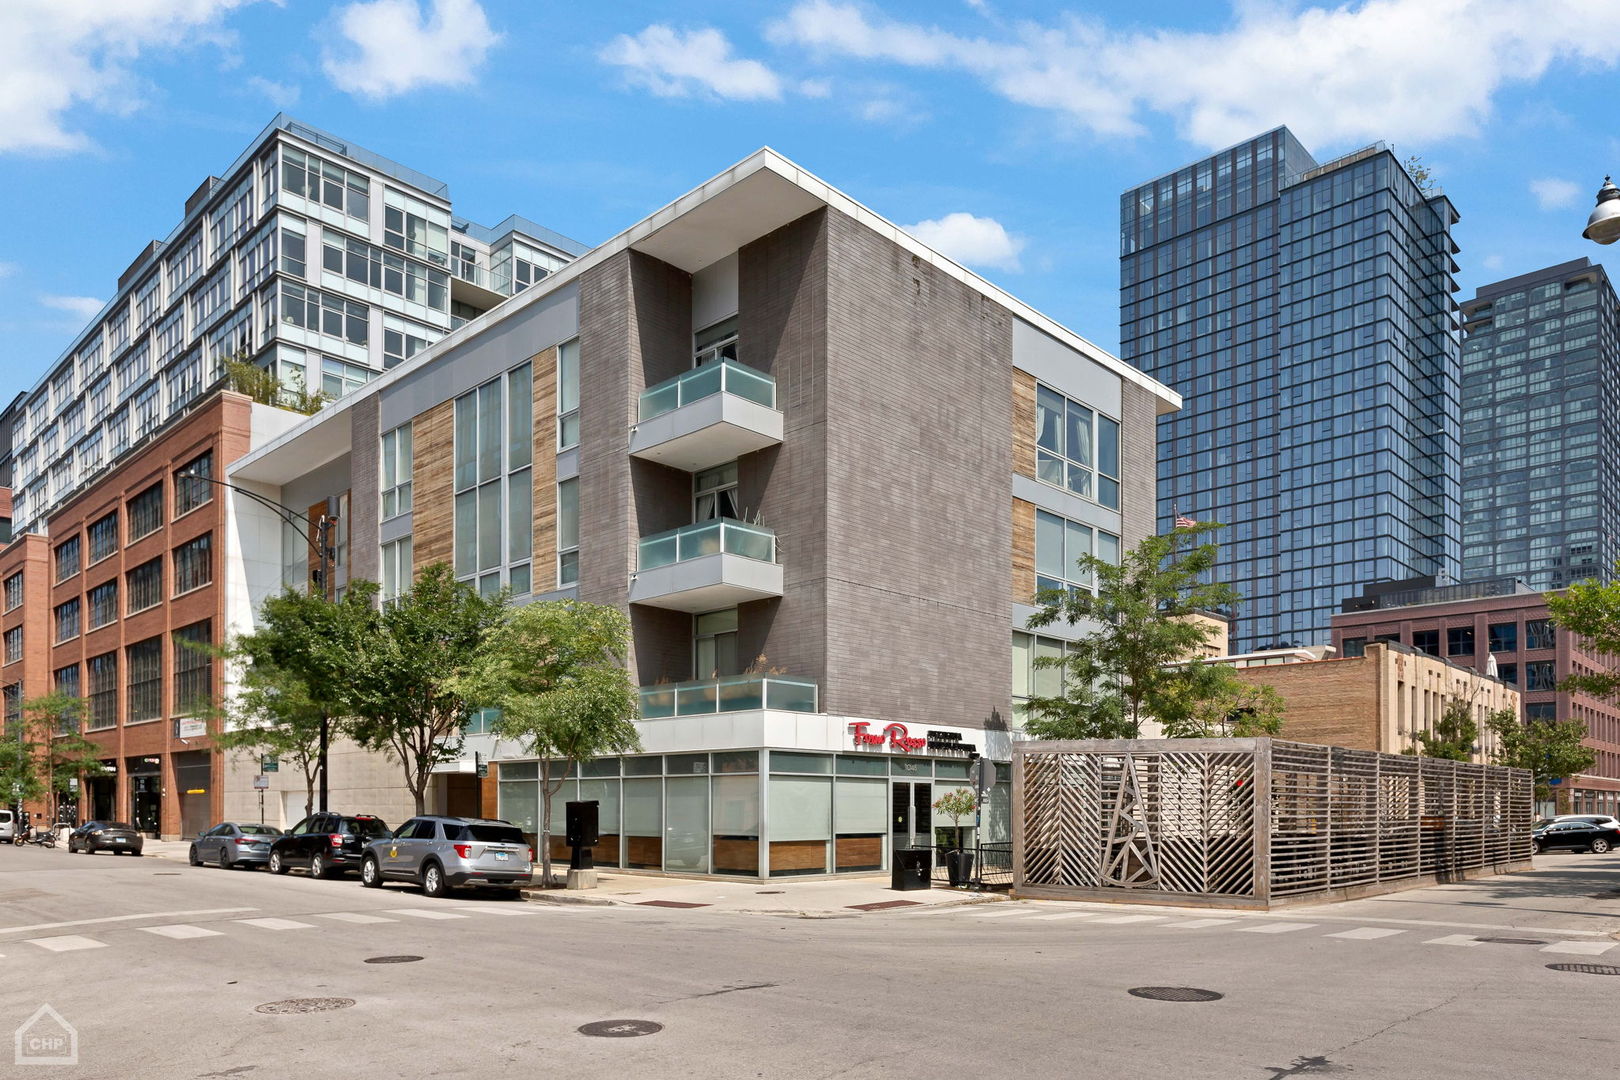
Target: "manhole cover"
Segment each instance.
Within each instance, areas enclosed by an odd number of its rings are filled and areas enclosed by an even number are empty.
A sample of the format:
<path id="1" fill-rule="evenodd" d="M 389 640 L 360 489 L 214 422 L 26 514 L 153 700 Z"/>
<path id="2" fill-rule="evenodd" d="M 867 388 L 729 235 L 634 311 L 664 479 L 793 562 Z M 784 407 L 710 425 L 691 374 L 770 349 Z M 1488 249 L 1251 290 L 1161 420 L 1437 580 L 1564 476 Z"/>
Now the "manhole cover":
<path id="1" fill-rule="evenodd" d="M 254 1010 L 259 1013 L 272 1014 L 288 1014 L 309 1013 L 335 1010 L 350 1007 L 356 1003 L 353 999 L 324 997 L 322 998 L 294 998 L 262 1004 Z"/>
<path id="2" fill-rule="evenodd" d="M 1546 945 L 1546 941 L 1538 939 L 1507 937 L 1485 937 L 1476 939 L 1482 942 L 1513 945 L 1533 945 L 1537 946 Z"/>
<path id="3" fill-rule="evenodd" d="M 1599 975 L 1620 975 L 1620 966 L 1608 965 L 1563 963 L 1555 963 L 1546 965 L 1549 970 L 1573 973 L 1579 973 Z"/>
<path id="4" fill-rule="evenodd" d="M 417 955 L 387 955 L 367 958 L 363 962 L 370 964 L 400 964 L 421 961 L 424 957 Z"/>
<path id="5" fill-rule="evenodd" d="M 595 1022 L 580 1026 L 577 1030 L 582 1034 L 590 1036 L 614 1038 L 644 1036 L 657 1033 L 663 1029 L 663 1025 L 653 1021 L 629 1019 L 620 1019 Z"/>
<path id="6" fill-rule="evenodd" d="M 1190 987 L 1139 987 L 1127 990 L 1131 996 L 1152 1000 L 1178 1002 L 1203 1002 L 1223 999 L 1224 995 L 1210 990 Z"/>

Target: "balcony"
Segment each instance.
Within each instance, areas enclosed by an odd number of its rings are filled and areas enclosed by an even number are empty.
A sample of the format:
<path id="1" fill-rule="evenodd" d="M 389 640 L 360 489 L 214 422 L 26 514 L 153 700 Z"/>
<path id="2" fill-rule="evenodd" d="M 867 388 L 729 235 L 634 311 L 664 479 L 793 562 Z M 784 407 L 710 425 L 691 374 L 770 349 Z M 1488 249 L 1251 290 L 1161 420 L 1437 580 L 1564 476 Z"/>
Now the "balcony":
<path id="1" fill-rule="evenodd" d="M 640 714 L 643 719 L 692 716 L 766 709 L 814 713 L 818 706 L 818 687 L 814 681 L 773 676 L 743 675 L 704 680 L 642 687 L 639 691 Z"/>
<path id="2" fill-rule="evenodd" d="M 775 379 L 739 363 L 729 360 L 693 369 L 644 391 L 639 398 L 638 423 L 631 428 L 630 455 L 690 472 L 700 471 L 781 442 L 784 419 L 776 407 Z"/>
<path id="3" fill-rule="evenodd" d="M 776 538 L 772 530 L 728 519 L 703 522 L 640 539 L 636 572 L 630 579 L 629 602 L 695 613 L 734 606 L 745 602 L 783 595 L 783 569 L 776 561 Z"/>

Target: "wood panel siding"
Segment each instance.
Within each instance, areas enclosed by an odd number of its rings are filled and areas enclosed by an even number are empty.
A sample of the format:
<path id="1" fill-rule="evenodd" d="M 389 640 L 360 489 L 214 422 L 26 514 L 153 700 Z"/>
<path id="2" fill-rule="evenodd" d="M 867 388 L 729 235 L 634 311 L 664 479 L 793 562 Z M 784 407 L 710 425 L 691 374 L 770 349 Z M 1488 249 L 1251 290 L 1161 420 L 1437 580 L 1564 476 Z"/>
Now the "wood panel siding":
<path id="1" fill-rule="evenodd" d="M 556 467 L 558 438 L 557 417 L 557 349 L 553 346 L 532 357 L 533 395 L 533 517 L 532 588 L 537 594 L 557 588 L 557 524 Z"/>
<path id="2" fill-rule="evenodd" d="M 878 870 L 882 865 L 884 837 L 880 836 L 849 836 L 837 838 L 835 842 L 836 869 L 840 871 L 857 870 Z"/>
<path id="3" fill-rule="evenodd" d="M 1013 473 L 1031 478 L 1036 477 L 1036 381 L 1034 376 L 1015 368 L 1012 372 L 1013 384 L 1012 434 L 1013 444 Z"/>
<path id="4" fill-rule="evenodd" d="M 1014 498 L 1012 504 L 1012 600 L 1017 603 L 1032 604 L 1036 590 L 1035 567 L 1035 531 L 1036 509 L 1034 503 Z"/>
<path id="5" fill-rule="evenodd" d="M 625 863 L 627 868 L 662 869 L 662 836 L 630 836 L 625 838 L 627 859 Z"/>
<path id="6" fill-rule="evenodd" d="M 774 841 L 769 844 L 769 865 L 771 872 L 787 871 L 806 871 L 825 872 L 827 860 L 827 843 L 823 840 L 803 841 Z"/>
<path id="7" fill-rule="evenodd" d="M 713 873 L 741 873 L 751 876 L 758 876 L 759 842 L 757 838 L 738 838 L 714 837 L 713 842 Z"/>
<path id="8" fill-rule="evenodd" d="M 454 546 L 453 481 L 454 453 L 454 400 L 447 400 L 413 418 L 412 441 L 413 499 L 413 572 L 419 575 L 423 568 L 436 562 L 453 563 Z"/>

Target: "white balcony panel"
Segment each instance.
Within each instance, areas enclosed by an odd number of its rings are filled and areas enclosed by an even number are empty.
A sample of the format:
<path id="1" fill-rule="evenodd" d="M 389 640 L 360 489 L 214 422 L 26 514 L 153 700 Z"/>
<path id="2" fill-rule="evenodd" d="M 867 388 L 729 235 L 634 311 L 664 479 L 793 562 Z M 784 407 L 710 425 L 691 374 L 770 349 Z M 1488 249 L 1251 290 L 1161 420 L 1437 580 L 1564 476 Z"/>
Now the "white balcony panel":
<path id="1" fill-rule="evenodd" d="M 630 438 L 630 455 L 689 472 L 700 471 L 782 442 L 783 414 L 775 409 L 731 393 L 712 394 L 634 425 Z"/>
<path id="2" fill-rule="evenodd" d="M 751 601 L 783 596 L 783 568 L 778 564 L 722 552 L 639 571 L 630 579 L 629 602 L 694 613 L 716 610 Z"/>

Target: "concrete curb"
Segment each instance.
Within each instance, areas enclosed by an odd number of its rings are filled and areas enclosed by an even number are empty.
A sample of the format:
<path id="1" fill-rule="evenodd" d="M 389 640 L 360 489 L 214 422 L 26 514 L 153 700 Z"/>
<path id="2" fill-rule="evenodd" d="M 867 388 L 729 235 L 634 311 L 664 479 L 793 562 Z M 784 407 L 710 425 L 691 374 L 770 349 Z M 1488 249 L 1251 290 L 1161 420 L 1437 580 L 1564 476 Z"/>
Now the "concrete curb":
<path id="1" fill-rule="evenodd" d="M 576 904 L 594 906 L 627 906 L 624 902 L 604 897 L 590 897 L 558 890 L 523 887 L 518 890 L 528 900 L 563 905 Z"/>

